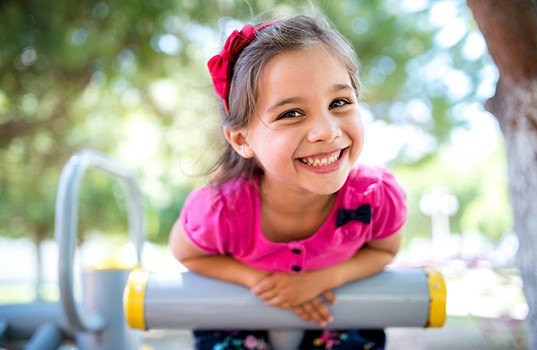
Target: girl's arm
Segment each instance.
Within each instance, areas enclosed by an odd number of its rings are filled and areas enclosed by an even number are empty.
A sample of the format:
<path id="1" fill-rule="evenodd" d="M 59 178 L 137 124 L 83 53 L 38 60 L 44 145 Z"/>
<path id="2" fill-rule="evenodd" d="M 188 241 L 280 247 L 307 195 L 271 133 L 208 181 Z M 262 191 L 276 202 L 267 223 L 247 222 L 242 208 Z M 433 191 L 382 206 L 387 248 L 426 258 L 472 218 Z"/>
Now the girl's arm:
<path id="1" fill-rule="evenodd" d="M 381 271 L 385 266 L 391 262 L 399 250 L 402 235 L 401 230 L 384 239 L 370 241 L 349 260 L 323 269 L 315 270 L 296 275 L 277 273 L 269 275 L 260 281 L 252 290 L 257 295 L 269 304 L 276 306 L 300 304 L 304 301 L 349 282 L 367 277 Z"/>
<path id="2" fill-rule="evenodd" d="M 173 227 L 170 235 L 169 242 L 173 255 L 189 270 L 205 276 L 242 285 L 251 288 L 259 283 L 268 273 L 260 271 L 246 265 L 236 260 L 229 256 L 221 255 L 211 255 L 206 253 L 192 243 L 185 233 L 178 219 Z M 284 308 L 289 308 L 298 316 L 307 321 L 313 321 L 323 326 L 332 319 L 332 314 L 322 300 L 316 296 L 311 300 L 307 300 L 303 303 L 294 307 L 288 305 Z M 328 302 L 332 302 L 333 295 L 327 292 L 324 296 Z"/>
<path id="3" fill-rule="evenodd" d="M 368 241 L 365 246 L 358 251 L 353 258 L 346 261 L 321 270 L 311 272 L 318 275 L 324 283 L 326 289 L 331 289 L 355 280 L 361 279 L 372 275 L 380 271 L 393 260 L 400 248 L 402 237 L 402 230 L 400 230 L 384 239 L 374 240 Z"/>
<path id="4" fill-rule="evenodd" d="M 258 283 L 267 273 L 252 268 L 226 255 L 214 255 L 208 254 L 196 246 L 186 235 L 178 219 L 173 226 L 169 239 L 169 242 L 173 255 L 189 270 L 204 276 L 210 277 L 242 285 L 250 288 Z"/>

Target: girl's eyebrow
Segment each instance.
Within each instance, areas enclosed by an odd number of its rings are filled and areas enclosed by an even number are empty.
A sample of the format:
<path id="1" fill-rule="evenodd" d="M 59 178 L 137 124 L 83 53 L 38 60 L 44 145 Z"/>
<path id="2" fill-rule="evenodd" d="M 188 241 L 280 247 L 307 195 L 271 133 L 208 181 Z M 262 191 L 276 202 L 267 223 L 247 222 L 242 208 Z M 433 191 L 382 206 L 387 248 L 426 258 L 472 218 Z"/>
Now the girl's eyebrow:
<path id="1" fill-rule="evenodd" d="M 335 84 L 332 90 L 332 92 L 337 92 L 343 90 L 350 90 L 354 92 L 355 90 L 351 85 L 347 84 Z"/>
<path id="2" fill-rule="evenodd" d="M 269 108 L 266 111 L 271 112 L 275 109 L 283 105 L 288 104 L 297 103 L 303 101 L 303 99 L 299 97 L 290 97 L 292 98 L 287 98 L 280 101 L 273 105 Z M 348 84 L 336 84 L 332 87 L 331 92 L 333 93 L 338 92 L 344 90 L 349 90 L 353 92 L 356 90 L 350 85 Z"/>
<path id="3" fill-rule="evenodd" d="M 301 102 L 303 99 L 299 97 L 290 97 L 292 98 L 287 98 L 280 101 L 275 104 L 269 108 L 268 109 L 267 111 L 270 112 L 279 107 L 286 104 L 290 104 L 294 103 Z"/>

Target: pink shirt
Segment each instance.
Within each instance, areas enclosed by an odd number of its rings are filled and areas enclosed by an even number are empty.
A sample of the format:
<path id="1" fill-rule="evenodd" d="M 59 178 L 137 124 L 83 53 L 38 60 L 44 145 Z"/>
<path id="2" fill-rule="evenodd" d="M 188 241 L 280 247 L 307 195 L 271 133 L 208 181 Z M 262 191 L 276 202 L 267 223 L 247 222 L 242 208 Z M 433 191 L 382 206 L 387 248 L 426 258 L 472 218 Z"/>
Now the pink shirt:
<path id="1" fill-rule="evenodd" d="M 374 168 L 361 165 L 353 169 L 343 187 L 338 191 L 334 207 L 326 220 L 314 234 L 303 240 L 284 242 L 274 242 L 267 239 L 261 229 L 259 192 L 254 183 L 245 178 L 239 178 L 228 182 L 218 188 L 214 185 L 205 186 L 194 191 L 189 195 L 184 205 L 180 218 L 184 231 L 194 244 L 209 254 L 228 254 L 248 265 L 258 269 L 270 272 L 298 272 L 323 268 L 349 259 L 369 240 L 386 238 L 400 229 L 406 220 L 406 212 L 405 193 L 389 172 L 381 168 Z M 367 223 L 357 220 L 352 220 L 339 227 L 335 224 L 339 208 L 354 209 L 369 203 L 371 210 L 371 221 Z"/>

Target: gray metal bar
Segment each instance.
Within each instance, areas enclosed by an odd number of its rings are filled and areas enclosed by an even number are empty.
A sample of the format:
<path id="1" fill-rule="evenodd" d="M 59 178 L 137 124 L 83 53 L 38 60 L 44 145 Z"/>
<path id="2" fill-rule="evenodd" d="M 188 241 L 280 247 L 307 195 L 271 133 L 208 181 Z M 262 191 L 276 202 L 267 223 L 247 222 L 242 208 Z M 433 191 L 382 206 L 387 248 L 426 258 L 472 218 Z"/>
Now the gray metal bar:
<path id="1" fill-rule="evenodd" d="M 76 243 L 77 229 L 79 187 L 87 168 L 98 168 L 121 178 L 128 184 L 128 190 L 129 230 L 131 238 L 135 245 L 138 263 L 141 264 L 141 251 L 144 238 L 142 227 L 142 217 L 141 196 L 135 180 L 134 174 L 127 168 L 97 152 L 87 150 L 74 154 L 66 164 L 61 175 L 57 194 L 55 220 L 55 235 L 59 249 L 59 275 L 60 301 L 69 323 L 78 331 L 94 331 L 101 330 L 106 323 L 99 313 L 88 313 L 83 317 L 75 300 L 73 292 L 73 261 Z"/>
<path id="2" fill-rule="evenodd" d="M 69 336 L 74 336 L 74 334 L 70 329 L 59 302 L 35 302 L 33 303 L 0 305 L 0 320 L 6 321 L 8 326 L 7 334 L 8 338 L 21 339 L 29 339 L 39 326 L 47 322 L 51 322 L 61 329 L 63 333 Z"/>
<path id="3" fill-rule="evenodd" d="M 7 338 L 7 333 L 9 326 L 9 324 L 7 320 L 3 319 L 0 318 L 0 343 L 4 342 Z"/>
<path id="4" fill-rule="evenodd" d="M 272 329 L 310 329 L 318 327 L 302 320 L 289 311 L 268 306 L 244 287 L 200 276 L 190 272 L 173 274 L 152 273 L 148 277 L 143 307 L 145 323 L 147 329 Z M 338 304 L 329 306 L 334 315 L 334 321 L 327 326 L 331 328 L 350 328 L 423 327 L 427 325 L 429 310 L 429 293 L 427 275 L 421 270 L 387 270 L 369 278 L 347 284 L 336 289 Z"/>
<path id="5" fill-rule="evenodd" d="M 76 336 L 77 345 L 80 350 L 93 350 L 140 349 L 140 332 L 129 328 L 125 321 L 121 306 L 122 304 L 123 292 L 130 270 L 124 269 L 109 270 L 85 270 L 82 274 L 83 298 L 83 304 L 87 310 L 98 310 L 106 321 L 106 327 L 104 331 L 96 333 L 84 332 L 79 332 Z"/>
<path id="6" fill-rule="evenodd" d="M 52 323 L 48 322 L 41 325 L 38 328 L 24 348 L 26 350 L 56 350 L 61 344 L 63 340 L 63 336 L 59 329 Z"/>

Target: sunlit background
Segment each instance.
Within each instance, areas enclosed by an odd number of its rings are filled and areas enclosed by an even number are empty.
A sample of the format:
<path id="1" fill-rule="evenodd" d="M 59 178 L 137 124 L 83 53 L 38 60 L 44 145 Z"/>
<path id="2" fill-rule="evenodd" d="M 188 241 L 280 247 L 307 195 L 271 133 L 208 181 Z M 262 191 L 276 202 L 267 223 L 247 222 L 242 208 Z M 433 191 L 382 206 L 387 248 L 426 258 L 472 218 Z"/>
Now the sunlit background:
<path id="1" fill-rule="evenodd" d="M 57 299 L 57 247 L 53 240 L 55 195 L 62 166 L 73 152 L 86 148 L 98 150 L 134 169 L 144 196 L 144 228 L 148 238 L 143 261 L 152 270 L 179 270 L 166 246 L 167 236 L 188 192 L 207 181 L 203 174 L 210 167 L 220 144 L 217 101 L 211 87 L 205 62 L 219 50 L 226 35 L 254 17 L 256 21 L 298 13 L 324 13 L 352 43 L 360 59 L 361 79 L 365 89 L 360 101 L 366 129 L 366 142 L 360 163 L 383 165 L 393 171 L 407 192 L 410 211 L 403 248 L 395 264 L 407 266 L 437 266 L 448 279 L 448 314 L 464 323 L 474 319 L 480 334 L 490 346 L 523 347 L 524 339 L 501 338 L 484 328 L 500 326 L 486 320 L 505 320 L 508 331 L 516 331 L 528 313 L 515 263 L 517 244 L 507 190 L 505 153 L 501 133 L 494 117 L 484 110 L 483 103 L 493 95 L 498 73 L 488 54 L 486 45 L 464 1 L 395 0 L 287 1 L 205 1 L 201 0 L 105 1 L 60 2 L 51 0 L 33 3 L 9 1 L 0 4 L 0 189 L 0 302 Z M 133 249 L 127 242 L 126 208 L 122 185 L 105 175 L 90 171 L 82 184 L 79 232 L 79 265 L 93 264 L 114 255 L 121 260 L 133 259 Z"/>

